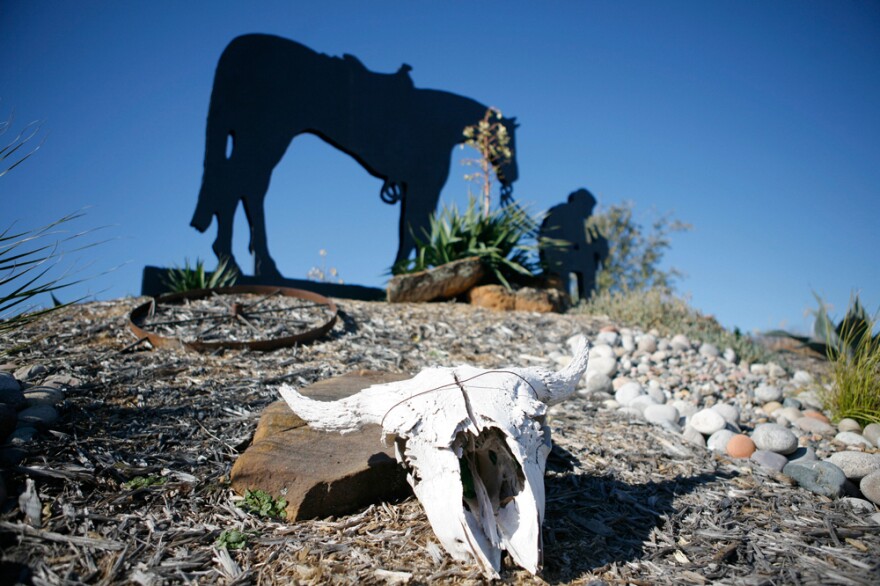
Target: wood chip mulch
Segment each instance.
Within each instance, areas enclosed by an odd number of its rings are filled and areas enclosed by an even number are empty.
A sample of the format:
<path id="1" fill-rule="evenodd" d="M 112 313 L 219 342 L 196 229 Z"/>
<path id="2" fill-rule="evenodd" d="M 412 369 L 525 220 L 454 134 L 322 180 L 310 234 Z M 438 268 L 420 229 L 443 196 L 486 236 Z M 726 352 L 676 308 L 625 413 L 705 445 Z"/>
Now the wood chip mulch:
<path id="1" fill-rule="evenodd" d="M 227 481 L 231 465 L 247 446 L 262 409 L 275 399 L 281 382 L 302 386 L 357 369 L 414 373 L 427 366 L 467 363 L 488 367 L 551 363 L 550 352 L 567 352 L 565 339 L 580 332 L 593 338 L 607 321 L 591 316 L 493 312 L 459 304 L 392 304 L 338 300 L 342 317 L 329 335 L 309 345 L 264 353 L 234 350 L 210 354 L 132 346 L 126 316 L 143 298 L 79 305 L 29 327 L 16 341 L 29 341 L 27 349 L 14 357 L 18 365 L 44 364 L 51 373 L 77 378 L 81 384 L 67 391 L 60 422 L 29 446 L 29 455 L 20 466 L 5 471 L 10 496 L 0 518 L 0 583 L 14 583 L 16 575 L 35 584 L 420 584 L 482 584 L 483 578 L 473 567 L 452 561 L 439 546 L 416 499 L 375 505 L 354 515 L 289 524 L 242 510 Z M 548 465 L 544 571 L 538 578 L 505 563 L 501 582 L 515 584 L 880 584 L 880 528 L 843 503 L 808 493 L 783 478 L 691 446 L 673 433 L 607 412 L 584 397 L 575 397 L 551 410 L 555 447 Z M 24 490 L 32 479 L 42 508 L 41 527 L 28 525 L 14 498 Z M 245 533 L 245 547 L 228 550 L 217 545 L 224 530 Z"/>

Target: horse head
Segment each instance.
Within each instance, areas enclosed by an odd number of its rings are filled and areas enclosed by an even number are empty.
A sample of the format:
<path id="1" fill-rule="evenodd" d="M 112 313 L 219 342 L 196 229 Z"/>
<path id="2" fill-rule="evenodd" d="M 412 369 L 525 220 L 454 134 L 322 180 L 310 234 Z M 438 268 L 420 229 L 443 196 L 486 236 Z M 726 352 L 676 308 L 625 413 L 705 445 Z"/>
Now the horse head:
<path id="1" fill-rule="evenodd" d="M 516 122 L 516 117 L 510 118 L 502 118 L 501 122 L 505 128 L 509 138 L 509 146 L 511 153 L 511 157 L 503 161 L 492 161 L 497 176 L 501 184 L 501 203 L 506 205 L 512 202 L 513 183 L 518 179 L 518 170 L 516 156 L 515 129 L 519 126 Z"/>

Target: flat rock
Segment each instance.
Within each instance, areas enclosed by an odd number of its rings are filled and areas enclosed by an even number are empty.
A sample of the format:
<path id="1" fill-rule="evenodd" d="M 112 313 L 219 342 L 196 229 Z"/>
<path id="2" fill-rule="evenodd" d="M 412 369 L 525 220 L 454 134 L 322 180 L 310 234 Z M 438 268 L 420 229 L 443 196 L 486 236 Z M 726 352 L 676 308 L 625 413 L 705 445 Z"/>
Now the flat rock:
<path id="1" fill-rule="evenodd" d="M 840 468 L 830 462 L 818 460 L 786 464 L 782 473 L 796 481 L 798 485 L 816 494 L 831 497 L 838 497 L 842 495 L 846 481 L 846 476 Z"/>
<path id="2" fill-rule="evenodd" d="M 449 299 L 465 293 L 479 283 L 486 275 L 485 269 L 478 257 L 470 257 L 415 273 L 396 275 L 389 280 L 387 287 L 387 301 L 392 302 L 423 302 L 441 299 Z"/>
<path id="3" fill-rule="evenodd" d="M 242 495 L 247 490 L 261 489 L 276 497 L 283 494 L 287 502 L 287 519 L 291 521 L 346 514 L 374 503 L 401 497 L 411 493 L 404 469 L 397 464 L 392 448 L 383 448 L 380 441 L 381 429 L 378 425 L 366 425 L 362 430 L 344 435 L 312 430 L 282 401 L 276 401 L 265 409 L 258 424 L 252 443 L 233 465 L 231 479 L 233 489 Z M 302 394 L 314 399 L 330 401 L 345 398 L 371 385 L 406 379 L 408 375 L 358 371 L 343 376 L 319 382 L 299 390 Z"/>

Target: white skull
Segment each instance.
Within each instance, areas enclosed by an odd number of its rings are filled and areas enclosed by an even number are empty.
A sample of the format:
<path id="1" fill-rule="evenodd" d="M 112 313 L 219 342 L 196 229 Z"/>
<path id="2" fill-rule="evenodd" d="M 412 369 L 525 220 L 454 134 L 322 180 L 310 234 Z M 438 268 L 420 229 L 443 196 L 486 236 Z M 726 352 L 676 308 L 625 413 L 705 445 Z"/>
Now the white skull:
<path id="1" fill-rule="evenodd" d="M 542 564 L 542 526 L 545 498 L 543 478 L 551 446 L 550 429 L 544 424 L 547 405 L 559 403 L 573 393 L 588 361 L 588 345 L 582 337 L 571 363 L 558 373 L 541 368 L 482 369 L 469 366 L 425 369 L 412 379 L 372 386 L 344 400 L 325 402 L 308 399 L 286 384 L 279 391 L 292 410 L 316 429 L 346 433 L 373 422 L 382 426 L 386 444 L 393 443 L 398 461 L 406 467 L 410 484 L 423 506 L 436 536 L 453 557 L 463 561 L 474 560 L 487 577 L 498 577 L 502 550 L 507 550 L 518 565 L 535 574 Z"/>

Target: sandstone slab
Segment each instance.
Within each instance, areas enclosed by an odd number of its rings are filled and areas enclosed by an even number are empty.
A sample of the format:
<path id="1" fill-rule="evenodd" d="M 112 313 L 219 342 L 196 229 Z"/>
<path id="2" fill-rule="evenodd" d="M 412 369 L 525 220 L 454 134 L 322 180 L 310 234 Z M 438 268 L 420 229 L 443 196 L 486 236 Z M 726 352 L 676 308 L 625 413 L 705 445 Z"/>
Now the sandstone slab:
<path id="1" fill-rule="evenodd" d="M 344 435 L 311 430 L 283 401 L 277 401 L 265 409 L 258 424 L 252 443 L 234 464 L 231 474 L 232 488 L 242 495 L 248 490 L 263 490 L 277 498 L 283 496 L 287 502 L 287 519 L 291 521 L 347 514 L 374 503 L 402 497 L 411 493 L 404 470 L 395 460 L 392 448 L 384 448 L 380 443 L 381 429 L 378 425 L 365 426 L 362 430 Z M 408 375 L 358 371 L 320 382 L 300 390 L 303 394 L 314 399 L 329 401 L 345 398 L 370 385 L 406 379 Z"/>
<path id="2" fill-rule="evenodd" d="M 389 282 L 387 286 L 387 301 L 392 302 L 424 302 L 438 300 L 449 299 L 465 293 L 479 283 L 486 275 L 485 269 L 478 257 L 470 257 L 415 273 L 396 275 Z"/>

